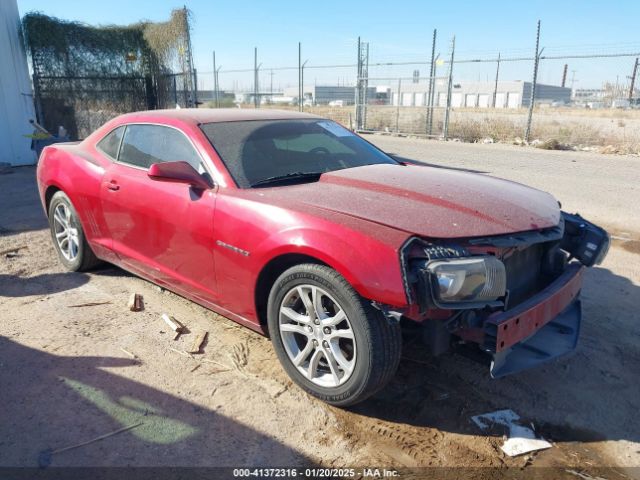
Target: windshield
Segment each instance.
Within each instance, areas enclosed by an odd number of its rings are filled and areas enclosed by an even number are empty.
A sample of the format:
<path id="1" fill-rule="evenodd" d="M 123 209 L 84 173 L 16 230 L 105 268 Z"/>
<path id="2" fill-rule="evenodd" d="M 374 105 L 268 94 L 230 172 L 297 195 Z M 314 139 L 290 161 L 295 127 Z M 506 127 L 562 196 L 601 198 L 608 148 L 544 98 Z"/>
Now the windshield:
<path id="1" fill-rule="evenodd" d="M 315 181 L 321 173 L 349 168 L 375 164 L 398 164 L 394 160 L 372 145 L 333 121 L 321 119 L 295 120 L 257 120 L 209 123 L 200 126 L 216 150 L 239 187 L 246 188 L 268 185 L 271 180 L 281 180 L 286 179 L 286 183 L 298 181 Z"/>

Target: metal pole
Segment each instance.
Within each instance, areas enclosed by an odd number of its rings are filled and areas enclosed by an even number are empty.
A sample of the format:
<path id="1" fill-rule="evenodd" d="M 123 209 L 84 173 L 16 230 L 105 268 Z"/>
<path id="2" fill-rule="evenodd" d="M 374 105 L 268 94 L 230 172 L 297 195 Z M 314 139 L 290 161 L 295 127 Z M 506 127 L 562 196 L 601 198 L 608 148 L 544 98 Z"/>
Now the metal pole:
<path id="1" fill-rule="evenodd" d="M 257 53 L 257 47 L 254 47 L 254 107 L 257 108 L 259 104 L 258 99 L 258 74 Z"/>
<path id="2" fill-rule="evenodd" d="M 496 71 L 494 88 L 493 103 L 493 108 L 496 108 L 497 100 L 497 95 L 499 76 L 499 72 L 501 57 L 499 52 L 497 60 L 497 66 Z"/>
<path id="3" fill-rule="evenodd" d="M 399 78 L 398 81 L 398 86 L 396 102 L 397 103 L 396 108 L 396 133 L 400 132 L 399 131 L 399 115 L 401 99 L 401 78 Z"/>
<path id="4" fill-rule="evenodd" d="M 631 80 L 629 94 L 629 99 L 630 105 L 633 100 L 633 97 L 634 91 L 639 59 L 637 58 L 636 57 Z"/>
<path id="5" fill-rule="evenodd" d="M 361 76 L 362 72 L 361 57 L 361 40 L 359 35 L 357 43 L 357 72 L 355 94 L 355 113 L 356 131 L 361 129 L 361 113 L 360 100 Z"/>
<path id="6" fill-rule="evenodd" d="M 187 107 L 191 107 L 195 106 L 197 101 L 196 97 L 197 93 L 196 92 L 195 79 L 193 75 L 193 57 L 191 45 L 190 32 L 190 28 L 188 19 L 189 15 L 185 4 L 183 7 L 185 22 L 185 31 L 187 52 L 186 53 L 186 58 L 188 66 L 188 72 L 187 87 L 193 96 L 190 100 L 192 104 L 189 104 L 189 101 L 185 102 Z M 185 80 L 183 77 L 183 85 Z"/>
<path id="7" fill-rule="evenodd" d="M 177 83 L 176 78 L 176 74 L 174 74 L 173 77 L 173 89 L 175 106 L 177 107 L 178 105 Z"/>
<path id="8" fill-rule="evenodd" d="M 568 64 L 564 64 L 563 71 L 561 86 L 564 87 L 566 86 L 566 81 L 568 68 Z"/>
<path id="9" fill-rule="evenodd" d="M 431 64 L 429 82 L 428 93 L 427 102 L 426 100 L 427 108 L 427 114 L 426 123 L 427 129 L 426 133 L 429 137 L 432 133 L 433 107 L 433 89 L 435 85 L 435 51 L 436 45 L 437 29 L 434 29 L 433 34 L 432 47 Z"/>
<path id="10" fill-rule="evenodd" d="M 220 92 L 219 79 L 219 72 L 222 67 L 223 66 L 218 66 L 216 71 L 215 74 L 216 94 L 216 105 L 219 109 L 220 105 L 220 97 L 219 90 Z"/>
<path id="11" fill-rule="evenodd" d="M 539 48 L 540 32 L 540 26 L 541 22 L 538 19 L 537 27 L 536 42 L 534 64 L 534 68 L 531 88 L 526 130 L 525 133 L 525 141 L 528 143 L 530 140 L 531 128 L 533 111 L 535 100 L 535 92 L 537 79 L 538 67 L 540 56 Z"/>
<path id="12" fill-rule="evenodd" d="M 302 92 L 303 88 L 302 83 L 302 74 L 301 51 L 301 42 L 298 42 L 298 98 L 298 103 L 299 111 L 303 111 L 302 98 Z"/>
<path id="13" fill-rule="evenodd" d="M 447 100 L 447 104 L 445 112 L 445 116 L 443 128 L 443 136 L 444 140 L 448 140 L 448 135 L 450 115 L 451 106 L 452 88 L 453 85 L 452 80 L 453 65 L 454 61 L 455 47 L 455 36 L 453 36 L 451 44 L 451 56 L 449 66 L 448 87 Z"/>
<path id="14" fill-rule="evenodd" d="M 270 74 L 270 83 L 269 102 L 270 104 L 273 103 L 273 76 L 274 74 L 273 69 L 271 69 Z"/>
<path id="15" fill-rule="evenodd" d="M 362 114 L 363 130 L 365 130 L 367 126 L 367 104 L 368 100 L 367 96 L 368 92 L 368 83 L 369 51 L 369 42 L 366 42 L 365 46 L 366 50 L 366 66 L 363 62 L 363 86 L 362 91 L 363 99 Z"/>
<path id="16" fill-rule="evenodd" d="M 219 108 L 218 85 L 218 74 L 216 62 L 216 55 L 214 50 L 213 52 L 213 64 L 214 86 L 214 96 L 215 104 L 216 108 Z"/>
<path id="17" fill-rule="evenodd" d="M 193 70 L 193 82 L 194 86 L 193 93 L 193 98 L 194 108 L 198 108 L 198 96 L 197 75 L 197 70 L 195 67 Z"/>
<path id="18" fill-rule="evenodd" d="M 306 64 L 308 60 L 301 65 L 301 94 L 302 92 L 301 99 L 301 111 L 305 110 L 304 109 L 304 69 Z"/>

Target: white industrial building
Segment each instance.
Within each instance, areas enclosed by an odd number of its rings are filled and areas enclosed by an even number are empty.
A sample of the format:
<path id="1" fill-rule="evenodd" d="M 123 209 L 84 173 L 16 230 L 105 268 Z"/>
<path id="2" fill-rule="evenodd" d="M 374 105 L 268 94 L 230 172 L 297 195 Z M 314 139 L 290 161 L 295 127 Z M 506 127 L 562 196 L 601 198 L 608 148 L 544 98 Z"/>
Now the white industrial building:
<path id="1" fill-rule="evenodd" d="M 29 123 L 29 119 L 35 118 L 32 92 L 25 52 L 19 34 L 20 19 L 16 0 L 0 0 L 0 157 L 0 162 L 15 165 L 27 165 L 35 163 L 35 155 L 31 148 L 31 140 L 24 135 L 33 133 L 33 128 Z"/>
<path id="2" fill-rule="evenodd" d="M 338 101 L 345 105 L 353 105 L 355 102 L 355 94 L 356 90 L 354 86 L 324 85 L 308 85 L 303 87 L 303 98 L 305 102 L 309 102 L 315 105 L 324 105 Z M 298 87 L 289 87 L 284 89 L 284 96 L 288 96 L 297 98 L 299 94 Z M 375 98 L 376 92 L 376 87 L 370 87 L 366 90 L 368 99 Z"/>
<path id="3" fill-rule="evenodd" d="M 455 82 L 452 87 L 451 100 L 451 106 L 455 108 L 519 108 L 528 107 L 531 93 L 531 82 L 521 81 L 499 81 L 496 86 L 496 82 Z M 400 85 L 399 89 L 390 88 L 390 97 L 392 105 L 411 106 L 427 106 L 428 88 L 428 83 L 408 83 Z M 568 104 L 571 100 L 571 89 L 552 85 L 536 84 L 536 104 L 559 102 Z M 447 81 L 440 80 L 436 82 L 434 94 L 434 104 L 439 107 L 447 107 Z"/>

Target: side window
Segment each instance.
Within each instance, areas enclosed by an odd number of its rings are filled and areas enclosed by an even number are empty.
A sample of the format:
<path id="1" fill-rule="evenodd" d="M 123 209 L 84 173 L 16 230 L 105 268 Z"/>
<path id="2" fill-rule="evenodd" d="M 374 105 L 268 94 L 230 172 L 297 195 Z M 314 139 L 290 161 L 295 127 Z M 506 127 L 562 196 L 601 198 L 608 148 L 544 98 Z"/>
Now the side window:
<path id="1" fill-rule="evenodd" d="M 143 168 L 149 168 L 152 164 L 171 161 L 185 161 L 189 163 L 199 172 L 203 171 L 201 159 L 187 138 L 180 132 L 172 128 L 154 125 L 128 125 L 124 137 L 119 157 L 120 162 Z"/>
<path id="2" fill-rule="evenodd" d="M 113 159 L 117 159 L 118 151 L 124 131 L 124 126 L 120 126 L 108 134 L 101 140 L 97 143 L 97 147 L 103 152 L 109 156 Z"/>

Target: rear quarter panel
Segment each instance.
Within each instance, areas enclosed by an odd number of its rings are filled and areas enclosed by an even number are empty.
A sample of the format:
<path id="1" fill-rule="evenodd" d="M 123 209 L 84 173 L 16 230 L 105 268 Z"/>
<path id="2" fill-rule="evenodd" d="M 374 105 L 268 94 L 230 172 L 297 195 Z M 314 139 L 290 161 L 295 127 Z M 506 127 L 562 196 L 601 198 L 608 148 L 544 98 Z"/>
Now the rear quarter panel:
<path id="1" fill-rule="evenodd" d="M 53 188 L 64 191 L 74 206 L 80 219 L 87 240 L 98 257 L 107 259 L 110 255 L 110 247 L 108 236 L 103 217 L 101 213 L 100 196 L 101 184 L 105 169 L 105 161 L 87 151 L 86 146 L 82 143 L 74 145 L 56 144 L 45 148 L 39 160 L 37 170 L 38 187 L 45 214 L 47 214 L 46 195 L 48 189 Z"/>

